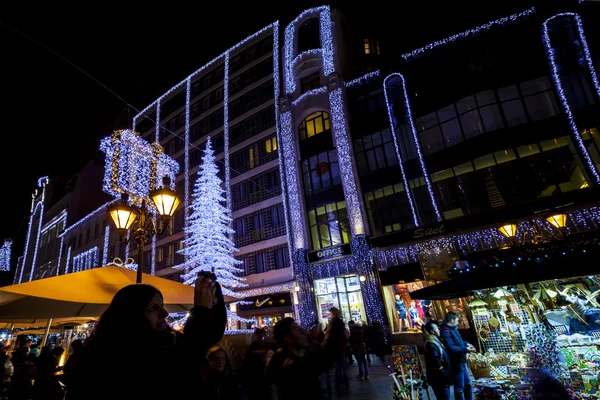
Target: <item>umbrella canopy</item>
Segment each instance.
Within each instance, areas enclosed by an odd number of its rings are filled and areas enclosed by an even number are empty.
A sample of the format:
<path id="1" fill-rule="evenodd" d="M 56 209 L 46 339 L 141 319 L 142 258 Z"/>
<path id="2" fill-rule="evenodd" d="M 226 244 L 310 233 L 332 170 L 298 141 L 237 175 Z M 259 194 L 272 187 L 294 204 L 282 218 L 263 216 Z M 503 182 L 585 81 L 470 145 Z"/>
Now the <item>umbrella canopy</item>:
<path id="1" fill-rule="evenodd" d="M 137 272 L 114 266 L 108 266 L 79 272 L 52 277 L 0 288 L 0 322 L 23 322 L 28 319 L 61 318 L 85 318 L 98 317 L 106 308 L 117 291 L 130 284 L 135 284 Z M 166 309 L 170 312 L 183 312 L 188 311 L 192 308 L 194 295 L 194 288 L 180 283 L 146 274 L 143 274 L 143 283 L 154 286 L 162 292 Z"/>
<path id="2" fill-rule="evenodd" d="M 12 329 L 10 328 L 18 329 L 23 328 L 46 327 L 47 325 L 48 319 L 14 319 L 10 322 L 4 322 L 4 320 L 0 315 L 0 329 Z M 83 318 L 80 317 L 76 318 L 53 318 L 51 325 L 53 327 L 80 325 L 85 323 L 89 323 L 96 322 L 98 318 Z"/>

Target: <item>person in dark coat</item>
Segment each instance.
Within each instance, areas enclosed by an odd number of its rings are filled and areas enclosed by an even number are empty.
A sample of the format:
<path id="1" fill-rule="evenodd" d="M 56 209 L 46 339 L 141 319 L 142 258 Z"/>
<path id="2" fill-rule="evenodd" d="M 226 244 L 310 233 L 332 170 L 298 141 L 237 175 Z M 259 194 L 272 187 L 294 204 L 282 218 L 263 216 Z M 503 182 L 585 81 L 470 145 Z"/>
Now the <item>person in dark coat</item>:
<path id="1" fill-rule="evenodd" d="M 454 385 L 454 394 L 455 400 L 473 400 L 473 395 L 470 377 L 468 367 L 466 361 L 467 353 L 476 351 L 470 343 L 464 342 L 458 330 L 460 318 L 456 313 L 450 312 L 445 316 L 445 321 L 440 330 L 442 342 L 447 350 L 450 359 L 453 383 Z"/>
<path id="2" fill-rule="evenodd" d="M 202 376 L 201 389 L 196 398 L 206 400 L 241 400 L 241 386 L 231 367 L 227 353 L 221 346 L 215 346 L 208 350 L 207 358 L 208 362 L 205 367 Z"/>
<path id="3" fill-rule="evenodd" d="M 174 397 L 183 398 L 199 398 L 197 382 L 207 350 L 222 339 L 226 323 L 226 311 L 220 285 L 212 279 L 201 276 L 195 282 L 194 307 L 190 313 L 183 334 L 172 330 L 165 320 L 169 313 L 165 310 L 161 292 L 151 285 L 137 284 L 126 286 L 117 292 L 92 333 L 85 343 L 77 366 L 73 370 L 67 390 L 70 398 L 92 400 L 108 399 L 115 400 L 136 399 L 155 400 Z M 138 351 L 122 351 L 124 343 L 131 339 L 135 340 Z"/>
<path id="4" fill-rule="evenodd" d="M 274 326 L 274 336 L 279 348 L 275 351 L 271 351 L 267 362 L 266 377 L 268 382 L 276 385 L 278 398 L 282 400 L 323 400 L 327 398 L 321 387 L 320 375 L 327 370 L 334 357 L 340 355 L 339 348 L 333 346 L 334 341 L 325 344 L 321 351 L 305 352 L 309 345 L 307 336 L 292 318 L 286 317 Z"/>
<path id="5" fill-rule="evenodd" d="M 450 387 L 452 384 L 452 380 L 450 366 L 450 360 L 448 354 L 440 340 L 440 332 L 438 324 L 431 321 L 422 327 L 425 340 L 425 355 L 427 380 L 433 391 L 437 400 L 450 400 Z"/>

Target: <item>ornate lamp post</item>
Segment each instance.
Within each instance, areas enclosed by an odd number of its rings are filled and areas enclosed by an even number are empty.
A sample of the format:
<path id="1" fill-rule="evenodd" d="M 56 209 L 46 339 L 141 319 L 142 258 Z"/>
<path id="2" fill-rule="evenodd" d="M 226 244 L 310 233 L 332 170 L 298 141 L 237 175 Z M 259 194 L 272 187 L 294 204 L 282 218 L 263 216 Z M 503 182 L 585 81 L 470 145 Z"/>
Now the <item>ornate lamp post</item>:
<path id="1" fill-rule="evenodd" d="M 165 182 L 165 187 L 151 191 L 149 197 L 151 202 L 143 198 L 140 206 L 131 206 L 128 202 L 128 194 L 123 194 L 120 201 L 109 206 L 107 210 L 111 217 L 119 233 L 121 243 L 127 244 L 133 239 L 137 246 L 138 254 L 138 261 L 136 283 L 142 283 L 143 261 L 143 249 L 146 242 L 154 235 L 160 235 L 164 233 L 168 226 L 170 219 L 179 205 L 180 201 L 175 192 L 169 188 L 168 182 Z M 153 218 L 154 214 L 147 206 L 149 205 L 161 219 L 158 227 L 155 223 Z M 132 233 L 128 239 L 127 232 L 131 227 Z"/>

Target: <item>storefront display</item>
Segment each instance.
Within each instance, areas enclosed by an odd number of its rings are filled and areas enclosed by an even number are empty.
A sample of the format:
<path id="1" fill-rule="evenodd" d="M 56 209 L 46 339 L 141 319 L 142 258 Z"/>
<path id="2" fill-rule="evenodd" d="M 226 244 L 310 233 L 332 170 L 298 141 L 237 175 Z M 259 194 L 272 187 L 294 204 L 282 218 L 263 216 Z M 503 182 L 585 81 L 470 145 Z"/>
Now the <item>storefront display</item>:
<path id="1" fill-rule="evenodd" d="M 329 310 L 333 307 L 340 309 L 344 321 L 347 322 L 351 320 L 366 322 L 366 317 L 359 279 L 357 275 L 348 275 L 344 276 L 315 280 L 314 283 L 317 301 L 317 306 L 319 321 L 325 327 L 330 317 Z"/>

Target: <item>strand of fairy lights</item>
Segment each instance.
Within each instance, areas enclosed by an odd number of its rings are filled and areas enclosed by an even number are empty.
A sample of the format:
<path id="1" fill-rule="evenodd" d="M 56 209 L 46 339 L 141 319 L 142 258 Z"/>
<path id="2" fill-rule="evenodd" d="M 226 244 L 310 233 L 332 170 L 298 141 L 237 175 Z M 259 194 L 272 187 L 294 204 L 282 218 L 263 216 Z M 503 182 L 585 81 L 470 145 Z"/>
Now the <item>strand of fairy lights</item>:
<path id="1" fill-rule="evenodd" d="M 224 180 L 225 186 L 224 186 L 226 197 L 226 206 L 228 210 L 229 216 L 231 216 L 232 203 L 231 200 L 230 171 L 229 142 L 229 68 L 230 54 L 228 50 L 225 54 L 224 67 L 224 77 L 223 100 L 223 117 L 224 115 L 223 131 L 224 143 L 223 152 L 226 156 L 224 158 Z"/>
<path id="2" fill-rule="evenodd" d="M 69 269 L 70 263 L 71 258 L 72 246 L 69 246 L 67 252 L 65 267 L 65 274 L 69 273 Z"/>
<path id="3" fill-rule="evenodd" d="M 65 228 L 63 232 L 59 236 L 59 237 L 63 237 L 64 236 L 69 232 L 73 230 L 73 229 L 86 222 L 91 218 L 95 216 L 97 213 L 102 212 L 100 211 L 105 212 L 107 207 L 117 201 L 116 199 L 108 202 L 99 207 L 78 221 Z"/>
<path id="4" fill-rule="evenodd" d="M 190 117 L 191 95 L 191 78 L 186 78 L 186 95 L 184 139 L 184 210 L 182 211 L 184 214 L 184 227 L 188 227 L 189 219 L 190 191 L 189 162 L 189 156 L 190 140 L 189 136 L 190 132 Z M 184 233 L 184 239 L 187 240 L 189 235 Z M 185 256 L 185 262 L 187 262 L 187 256 Z M 185 228 L 184 232 L 188 232 Z"/>
<path id="5" fill-rule="evenodd" d="M 365 83 L 374 78 L 376 78 L 380 77 L 380 70 L 376 70 L 368 73 L 355 79 L 345 83 L 346 88 L 350 87 L 360 85 Z"/>
<path id="6" fill-rule="evenodd" d="M 38 207 L 42 207 L 43 210 L 43 207 L 42 202 L 37 202 L 33 208 L 31 216 L 29 221 L 27 234 L 26 237 L 24 251 L 23 267 L 21 269 L 19 279 L 19 283 L 21 283 L 22 282 L 23 272 L 25 268 L 25 263 L 26 263 L 29 246 L 31 235 L 32 224 Z M 40 214 L 40 218 L 41 220 L 41 216 Z M 32 263 L 32 267 L 33 269 L 33 265 Z"/>
<path id="7" fill-rule="evenodd" d="M 509 22 L 513 22 L 519 19 L 527 17 L 535 12 L 535 7 L 531 7 L 525 11 L 495 20 L 474 28 L 458 33 L 447 38 L 436 41 L 425 46 L 414 50 L 408 53 L 402 54 L 401 57 L 405 60 L 407 60 L 431 50 L 437 47 L 446 45 L 449 43 L 459 39 L 475 36 L 482 32 L 497 26 L 503 25 Z"/>
<path id="8" fill-rule="evenodd" d="M 297 45 L 295 38 L 295 33 L 298 27 L 299 23 L 309 17 L 319 16 L 319 21 L 321 45 L 321 49 L 315 49 L 309 54 L 314 54 L 318 51 L 321 51 L 323 62 L 323 72 L 326 77 L 335 71 L 333 39 L 331 32 L 331 19 L 329 5 L 312 8 L 304 11 L 290 23 L 286 26 L 285 33 L 285 39 L 283 52 L 284 62 L 284 74 L 285 94 L 292 94 L 296 89 L 296 84 L 293 72 L 294 62 Z M 300 55 L 307 53 L 305 52 Z"/>
<path id="9" fill-rule="evenodd" d="M 60 239 L 60 243 L 59 254 L 57 262 L 57 269 L 56 273 L 57 277 L 60 273 L 60 270 L 62 257 L 64 242 L 64 237 L 61 237 Z"/>
<path id="10" fill-rule="evenodd" d="M 394 145 L 398 159 L 403 183 L 413 218 L 414 226 L 419 227 L 419 222 L 410 188 L 404 168 L 402 155 L 400 148 L 399 141 L 397 137 L 395 118 L 390 100 L 389 101 L 388 88 L 388 81 L 394 76 L 390 75 L 384 79 L 384 94 L 390 126 L 391 133 L 394 141 Z"/>
<path id="11" fill-rule="evenodd" d="M 344 100 L 341 87 L 329 92 L 329 100 L 332 117 L 333 135 L 336 146 L 343 189 L 345 195 L 346 205 L 353 235 L 359 235 L 364 234 L 364 229 L 361 205 L 356 184 L 356 177 L 354 173 L 352 151 L 350 142 L 348 139 L 347 123 L 345 115 L 345 111 Z"/>
<path id="12" fill-rule="evenodd" d="M 593 175 L 596 183 L 600 185 L 600 174 L 588 151 L 582 138 L 564 90 L 563 83 L 559 71 L 559 67 L 556 61 L 556 51 L 552 46 L 548 24 L 554 19 L 562 17 L 572 17 L 576 23 L 580 40 L 574 40 L 575 45 L 578 45 L 583 52 L 594 86 L 599 97 L 600 97 L 600 83 L 596 74 L 585 36 L 581 19 L 579 15 L 575 13 L 560 13 L 549 18 L 542 24 L 543 28 L 543 40 L 552 73 L 553 80 L 569 123 L 571 130 L 581 154 L 585 160 L 589 170 Z"/>
<path id="13" fill-rule="evenodd" d="M 89 249 L 73 257 L 73 272 L 77 272 L 90 269 L 98 265 L 98 254 L 99 250 L 97 245 L 94 247 Z"/>
<path id="14" fill-rule="evenodd" d="M 412 110 L 406 87 L 406 81 L 403 75 L 398 73 L 394 73 L 389 75 L 399 77 L 402 83 L 403 96 L 406 119 L 409 123 L 410 126 L 422 173 L 423 173 L 429 195 L 431 203 L 434 209 L 438 222 L 442 221 L 442 216 L 439 208 L 437 202 L 430 177 L 426 165 L 417 131 L 412 114 Z M 388 107 L 388 113 L 392 111 Z"/>
<path id="15" fill-rule="evenodd" d="M 110 225 L 107 224 L 105 228 L 104 236 L 103 251 L 102 265 L 106 265 L 108 260 L 109 245 L 110 229 Z"/>
<path id="16" fill-rule="evenodd" d="M 328 88 L 327 89 L 327 85 L 322 87 L 310 90 L 304 93 L 296 99 L 290 103 L 292 106 L 296 106 L 308 98 L 316 95 L 326 93 Z"/>
<path id="17" fill-rule="evenodd" d="M 40 200 L 39 204 L 41 204 L 39 218 L 38 229 L 37 234 L 34 251 L 32 258 L 32 263 L 31 265 L 29 281 L 33 280 L 33 276 L 37 259 L 37 256 L 39 245 L 41 234 L 42 225 L 44 212 L 44 197 L 45 189 L 43 189 L 42 199 Z"/>
<path id="18" fill-rule="evenodd" d="M 6 239 L 5 238 L 4 243 L 0 249 L 0 271 L 10 271 L 11 255 L 12 240 L 10 239 Z"/>
<path id="19" fill-rule="evenodd" d="M 274 25 L 273 40 L 273 56 L 274 98 L 275 121 L 277 142 L 280 144 L 282 143 L 282 136 L 279 122 L 280 118 L 279 99 L 280 95 L 279 66 L 279 58 L 277 55 L 279 52 L 279 24 L 277 21 Z M 279 163 L 279 167 L 281 194 L 284 213 L 284 219 L 286 230 L 287 243 L 292 244 L 290 223 L 288 213 L 288 205 L 286 200 L 287 196 L 286 175 L 281 161 Z M 277 146 L 278 158 L 280 161 L 284 159 L 282 147 L 281 145 Z M 290 253 L 288 250 L 288 255 L 289 265 L 293 265 Z"/>

